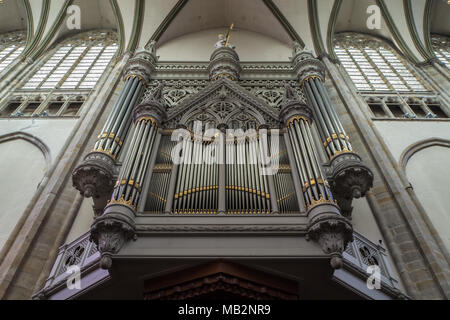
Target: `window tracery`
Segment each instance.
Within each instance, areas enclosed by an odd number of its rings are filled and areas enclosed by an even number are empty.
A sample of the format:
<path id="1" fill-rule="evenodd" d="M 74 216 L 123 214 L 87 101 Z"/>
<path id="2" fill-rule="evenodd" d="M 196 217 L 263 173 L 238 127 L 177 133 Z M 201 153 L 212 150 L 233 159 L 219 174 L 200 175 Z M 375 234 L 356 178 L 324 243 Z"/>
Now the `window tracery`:
<path id="1" fill-rule="evenodd" d="M 24 79 L 20 87 L 9 94 L 4 105 L 0 106 L 0 117 L 75 117 L 79 115 L 83 104 L 116 54 L 118 43 L 116 33 L 112 31 L 102 31 L 96 30 L 84 33 L 68 39 L 59 44 L 49 55 L 40 60 L 34 70 L 29 77 Z M 0 51 L 0 69 L 2 61 L 1 55 L 3 51 Z"/>
<path id="2" fill-rule="evenodd" d="M 365 99 L 374 118 L 409 118 L 427 119 L 434 118 L 446 118 L 450 117 L 448 110 L 442 107 L 441 98 L 432 91 L 428 89 L 423 81 L 408 62 L 387 44 L 381 40 L 367 35 L 355 33 L 342 33 L 337 35 L 334 40 L 335 52 L 345 70 L 359 92 Z M 448 43 L 441 42 L 442 47 Z"/>
<path id="3" fill-rule="evenodd" d="M 423 84 L 419 78 L 405 60 L 399 55 L 389 46 L 381 40 L 365 35 L 353 33 L 344 33 L 336 35 L 334 42 L 335 52 L 344 68 L 359 91 L 377 91 L 412 92 L 425 92 L 429 91 Z"/>
<path id="4" fill-rule="evenodd" d="M 24 31 L 17 31 L 15 32 L 11 32 L 0 35 L 0 72 L 4 71 L 14 60 L 18 58 L 23 51 L 25 46 L 26 34 Z"/>
<path id="5" fill-rule="evenodd" d="M 118 46 L 116 37 L 114 32 L 98 31 L 84 33 L 78 37 L 69 39 L 60 44 L 57 49 L 47 60 L 24 84 L 22 88 L 27 89 L 93 89 L 99 79 L 117 51 Z"/>
<path id="6" fill-rule="evenodd" d="M 438 35 L 431 35 L 431 40 L 435 55 L 439 60 L 441 62 L 449 69 L 450 69 L 450 38 Z"/>

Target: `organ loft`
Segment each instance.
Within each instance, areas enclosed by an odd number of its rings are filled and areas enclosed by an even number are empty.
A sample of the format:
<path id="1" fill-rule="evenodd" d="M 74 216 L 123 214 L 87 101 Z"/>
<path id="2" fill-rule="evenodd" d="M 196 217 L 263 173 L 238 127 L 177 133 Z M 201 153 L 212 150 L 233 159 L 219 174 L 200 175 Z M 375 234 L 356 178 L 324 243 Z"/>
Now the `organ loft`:
<path id="1" fill-rule="evenodd" d="M 445 193 L 449 140 L 448 77 L 449 55 L 448 25 L 436 18 L 449 8 L 434 0 L 422 7 L 409 1 L 377 1 L 383 19 L 380 28 L 361 31 L 365 26 L 366 8 L 372 1 L 332 1 L 319 7 L 318 1 L 224 0 L 179 0 L 160 4 L 147 0 L 135 0 L 131 11 L 123 0 L 106 1 L 73 1 L 85 18 L 80 31 L 70 29 L 63 18 L 47 17 L 54 23 L 50 29 L 29 24 L 28 31 L 11 31 L 0 40 L 0 151 L 0 171 L 11 188 L 1 189 L 4 215 L 0 215 L 0 297 L 7 299 L 134 299 L 157 300 L 227 299 L 266 300 L 341 299 L 448 299 L 450 292 L 446 227 L 450 226 Z M 43 7 L 25 1 L 15 5 L 5 2 L 9 11 L 21 15 L 68 10 L 69 3 L 57 8 L 55 2 Z M 78 286 L 69 281 L 75 271 L 81 277 Z M 27 151 L 32 162 L 17 155 Z M 415 22 L 425 20 L 422 31 Z"/>

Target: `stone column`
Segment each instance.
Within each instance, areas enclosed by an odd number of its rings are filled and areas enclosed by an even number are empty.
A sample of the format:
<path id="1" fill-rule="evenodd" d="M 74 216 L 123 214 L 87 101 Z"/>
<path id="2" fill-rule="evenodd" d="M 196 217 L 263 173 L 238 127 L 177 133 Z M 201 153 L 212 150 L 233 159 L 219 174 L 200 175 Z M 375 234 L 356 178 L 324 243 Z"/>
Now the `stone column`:
<path id="1" fill-rule="evenodd" d="M 350 141 L 334 108 L 323 84 L 325 80 L 325 65 L 319 60 L 314 57 L 311 52 L 304 51 L 294 53 L 293 64 L 296 74 L 310 105 L 313 107 L 315 117 L 318 122 L 319 133 L 323 142 L 323 146 L 329 158 L 331 188 L 341 209 L 342 214 L 347 217 L 351 217 L 352 208 L 351 204 L 353 198 L 359 198 L 364 195 L 372 186 L 373 182 L 373 175 L 370 169 L 362 163 L 360 156 L 353 151 Z"/>
<path id="2" fill-rule="evenodd" d="M 157 58 L 154 51 L 143 50 L 136 53 L 134 57 L 130 59 L 125 67 L 124 78 L 125 84 L 119 96 L 100 133 L 92 151 L 87 154 L 82 163 L 75 168 L 72 174 L 73 185 L 80 193 L 86 197 L 92 197 L 94 202 L 94 211 L 96 216 L 101 214 L 112 191 L 117 173 L 116 165 L 116 161 L 122 149 L 124 141 L 132 121 L 132 111 L 139 99 L 147 83 L 149 82 L 151 73 L 154 69 Z"/>
<path id="3" fill-rule="evenodd" d="M 97 245 L 102 257 L 100 264 L 103 269 L 110 269 L 112 262 L 112 255 L 117 253 L 126 242 L 136 237 L 135 232 L 135 221 L 136 208 L 140 198 L 142 189 L 142 185 L 146 172 L 150 170 L 149 166 L 150 158 L 153 148 L 158 148 L 155 144 L 155 140 L 159 126 L 166 116 L 166 110 L 162 97 L 162 85 L 161 83 L 150 98 L 137 106 L 133 111 L 133 119 L 135 127 L 134 133 L 129 147 L 112 193 L 111 199 L 105 208 L 103 214 L 95 219 L 91 227 L 91 238 Z"/>
<path id="4" fill-rule="evenodd" d="M 280 119 L 285 125 L 294 156 L 296 166 L 291 166 L 291 168 L 297 167 L 299 171 L 300 182 L 303 186 L 301 191 L 307 206 L 308 226 L 308 237 L 313 240 L 318 241 L 324 252 L 330 255 L 331 259 L 331 266 L 336 269 L 342 267 L 342 253 L 349 242 L 353 240 L 353 229 L 348 219 L 341 215 L 339 208 L 336 204 L 321 165 L 311 132 L 312 114 L 311 108 L 301 102 L 292 88 L 286 85 L 286 97 L 280 111 Z"/>

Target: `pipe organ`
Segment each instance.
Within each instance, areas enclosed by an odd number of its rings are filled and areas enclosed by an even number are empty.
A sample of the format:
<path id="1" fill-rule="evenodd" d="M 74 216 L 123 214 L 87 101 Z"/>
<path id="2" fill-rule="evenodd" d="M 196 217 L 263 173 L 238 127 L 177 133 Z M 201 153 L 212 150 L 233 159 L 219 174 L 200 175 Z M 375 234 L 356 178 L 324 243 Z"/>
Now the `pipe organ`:
<path id="1" fill-rule="evenodd" d="M 111 198 L 108 202 L 97 202 L 96 207 L 100 212 L 91 227 L 91 238 L 97 244 L 102 255 L 101 266 L 107 269 L 111 267 L 112 257 L 128 241 L 136 237 L 136 215 L 222 215 L 232 217 L 238 215 L 298 215 L 306 217 L 308 225 L 307 232 L 309 238 L 319 243 L 323 251 L 330 256 L 333 269 L 342 266 L 342 253 L 354 233 L 348 218 L 351 212 L 351 200 L 364 195 L 372 184 L 372 174 L 355 152 L 323 85 L 325 73 L 323 64 L 309 53 L 295 48 L 292 60 L 292 69 L 309 102 L 303 102 L 293 88 L 286 82 L 284 98 L 279 108 L 270 106 L 239 85 L 241 69 L 238 56 L 233 47 L 225 45 L 216 48 L 212 54 L 208 68 L 210 82 L 198 92 L 169 109 L 164 98 L 164 83 L 160 83 L 154 91 L 139 104 L 134 105 L 155 68 L 156 58 L 154 48 L 137 53 L 129 62 L 127 79 L 122 93 L 100 135 L 94 150 L 73 173 L 74 186 L 85 196 L 97 195 Z M 129 130 L 131 118 L 135 128 L 121 164 L 117 163 L 116 157 Z M 101 185 L 113 179 L 117 182 L 108 188 Z M 319 138 L 312 129 L 313 122 L 318 130 Z M 328 163 L 323 163 L 323 152 L 328 156 Z"/>
<path id="2" fill-rule="evenodd" d="M 156 155 L 155 164 L 151 176 L 144 209 L 147 212 L 156 213 L 164 211 L 167 200 L 167 196 L 171 173 L 173 164 L 172 165 L 171 154 L 172 150 L 176 143 L 170 140 L 170 134 L 163 133 L 158 151 Z"/>
<path id="3" fill-rule="evenodd" d="M 280 145 L 280 149 L 278 157 L 279 165 L 278 172 L 274 176 L 276 190 L 277 200 L 278 205 L 280 213 L 293 213 L 300 212 L 300 207 L 298 201 L 291 170 L 288 154 L 285 143 L 283 137 L 280 137 L 279 141 Z"/>

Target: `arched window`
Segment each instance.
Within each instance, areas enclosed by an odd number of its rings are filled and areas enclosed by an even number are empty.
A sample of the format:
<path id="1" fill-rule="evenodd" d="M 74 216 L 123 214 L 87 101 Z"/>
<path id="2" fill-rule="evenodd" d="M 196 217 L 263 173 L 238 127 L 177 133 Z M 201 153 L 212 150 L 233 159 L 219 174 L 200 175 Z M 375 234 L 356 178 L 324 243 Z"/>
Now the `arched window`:
<path id="1" fill-rule="evenodd" d="M 37 61 L 28 77 L 24 78 L 18 88 L 11 92 L 3 105 L 0 105 L 0 117 L 76 117 L 80 114 L 82 105 L 87 98 L 110 63 L 118 48 L 116 32 L 110 31 L 100 31 L 96 30 L 80 34 L 70 38 L 60 43 L 44 57 Z"/>
<path id="2" fill-rule="evenodd" d="M 450 38 L 444 36 L 436 35 L 431 35 L 432 47 L 433 45 L 434 52 L 437 58 L 449 69 L 450 69 Z"/>
<path id="3" fill-rule="evenodd" d="M 13 32 L 7 33 L 0 35 L 0 73 L 19 56 L 23 52 L 25 44 L 26 36 L 26 32 L 22 31 Z"/>
<path id="4" fill-rule="evenodd" d="M 48 59 L 23 85 L 23 89 L 92 89 L 96 84 L 114 55 L 118 47 L 115 33 L 111 32 L 97 32 L 85 33 L 75 38 L 71 38 L 60 44 L 56 50 Z"/>
<path id="5" fill-rule="evenodd" d="M 342 65 L 357 89 L 367 102 L 374 118 L 449 118 L 448 108 L 442 108 L 440 98 L 431 90 L 426 85 L 411 65 L 390 46 L 384 41 L 367 35 L 355 33 L 342 33 L 335 36 L 334 43 L 334 50 Z"/>
<path id="6" fill-rule="evenodd" d="M 401 57 L 389 46 L 385 42 L 370 36 L 354 33 L 344 33 L 336 35 L 334 42 L 334 46 L 335 52 L 344 67 L 359 91 L 383 91 L 412 92 L 421 92 L 428 91 L 414 73 L 410 69 L 406 61 Z"/>

